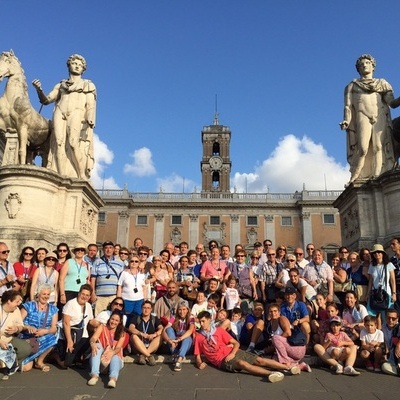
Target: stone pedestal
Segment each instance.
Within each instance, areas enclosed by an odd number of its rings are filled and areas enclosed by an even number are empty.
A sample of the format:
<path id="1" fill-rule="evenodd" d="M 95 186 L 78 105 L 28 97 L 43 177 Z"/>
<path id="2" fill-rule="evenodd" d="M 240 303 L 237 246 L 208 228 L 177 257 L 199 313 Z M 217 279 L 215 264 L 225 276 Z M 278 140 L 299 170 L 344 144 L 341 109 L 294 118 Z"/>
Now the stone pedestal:
<path id="1" fill-rule="evenodd" d="M 363 247 L 371 247 L 375 243 L 380 243 L 388 250 L 390 241 L 395 236 L 400 236 L 400 170 L 398 169 L 383 174 L 374 180 L 362 181 L 357 181 L 351 184 L 337 199 L 334 203 L 334 207 L 338 208 L 340 214 L 342 231 L 342 245 L 349 247 L 351 249 L 358 250 Z"/>
<path id="2" fill-rule="evenodd" d="M 98 218 L 98 210 L 105 204 L 88 181 L 74 178 L 62 177 L 57 173 L 45 168 L 29 165 L 11 165 L 0 167 L 0 241 L 5 241 L 11 250 L 10 261 L 15 261 L 24 246 L 29 245 L 35 248 L 43 246 L 52 252 L 58 243 L 65 242 L 72 246 L 81 243 L 89 244 L 96 241 Z"/>

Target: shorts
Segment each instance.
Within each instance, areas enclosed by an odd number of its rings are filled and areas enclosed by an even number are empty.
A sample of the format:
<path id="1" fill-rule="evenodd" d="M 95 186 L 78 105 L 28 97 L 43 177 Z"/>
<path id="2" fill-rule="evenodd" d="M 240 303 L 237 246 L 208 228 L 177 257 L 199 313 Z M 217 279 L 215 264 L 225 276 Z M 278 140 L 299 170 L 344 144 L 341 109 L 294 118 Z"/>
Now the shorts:
<path id="1" fill-rule="evenodd" d="M 331 346 L 327 348 L 326 351 L 329 355 L 330 357 L 334 349 L 336 349 L 340 350 L 340 353 L 339 358 L 340 356 L 344 350 L 346 348 L 342 347 L 339 347 Z"/>
<path id="2" fill-rule="evenodd" d="M 255 362 L 258 356 L 255 354 L 250 353 L 239 349 L 232 360 L 228 361 L 224 360 L 222 364 L 221 365 L 221 369 L 228 372 L 240 372 L 240 368 L 235 368 L 236 363 L 239 361 L 245 361 L 253 365 Z"/>

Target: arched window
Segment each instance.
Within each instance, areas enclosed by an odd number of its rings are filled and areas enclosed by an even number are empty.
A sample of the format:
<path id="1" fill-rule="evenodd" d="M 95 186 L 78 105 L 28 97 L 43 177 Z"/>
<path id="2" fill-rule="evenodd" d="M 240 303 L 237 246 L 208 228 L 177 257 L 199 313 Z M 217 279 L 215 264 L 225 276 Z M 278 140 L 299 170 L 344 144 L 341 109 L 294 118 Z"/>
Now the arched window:
<path id="1" fill-rule="evenodd" d="M 212 151 L 214 156 L 219 156 L 220 154 L 220 144 L 217 142 L 215 142 L 213 143 L 213 147 Z"/>
<path id="2" fill-rule="evenodd" d="M 214 171 L 212 175 L 212 186 L 214 189 L 218 189 L 220 186 L 220 175 L 218 171 Z"/>

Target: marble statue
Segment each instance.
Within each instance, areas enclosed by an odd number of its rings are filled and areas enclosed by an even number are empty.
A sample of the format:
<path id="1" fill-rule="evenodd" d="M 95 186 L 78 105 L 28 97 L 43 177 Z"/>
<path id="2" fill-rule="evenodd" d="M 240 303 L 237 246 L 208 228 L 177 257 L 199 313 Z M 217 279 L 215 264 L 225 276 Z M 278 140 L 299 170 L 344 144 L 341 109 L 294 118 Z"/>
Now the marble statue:
<path id="1" fill-rule="evenodd" d="M 359 179 L 369 179 L 374 178 L 387 171 L 393 169 L 397 161 L 394 154 L 390 108 L 397 108 L 400 104 L 400 98 L 395 99 L 391 85 L 384 79 L 373 78 L 376 65 L 375 59 L 370 54 L 363 54 L 357 59 L 356 68 L 360 75 L 360 79 L 355 79 L 346 86 L 345 93 L 344 119 L 340 124 L 341 129 L 347 131 L 347 159 L 350 165 L 351 178 L 349 184 Z"/>
<path id="2" fill-rule="evenodd" d="M 94 163 L 93 148 L 93 129 L 95 125 L 96 103 L 96 87 L 90 80 L 82 79 L 82 75 L 86 68 L 86 61 L 82 56 L 75 54 L 70 56 L 67 62 L 69 73 L 69 78 L 58 83 L 48 95 L 44 94 L 40 81 L 36 79 L 32 83 L 37 91 L 40 102 L 45 105 L 55 102 L 52 121 L 53 127 L 53 133 L 51 138 L 49 160 L 50 168 L 56 171 L 60 174 L 85 179 L 89 178 Z"/>
<path id="3" fill-rule="evenodd" d="M 10 156 L 10 163 L 17 162 L 20 164 L 32 164 L 35 156 L 39 154 L 42 158 L 42 166 L 46 166 L 48 157 L 50 129 L 50 122 L 36 111 L 32 106 L 29 99 L 26 79 L 22 68 L 20 62 L 12 51 L 6 52 L 2 52 L 0 56 L 0 83 L 4 78 L 8 78 L 4 92 L 0 99 L 0 133 L 6 134 L 7 133 L 17 134 L 18 138 L 18 157 L 14 158 Z"/>

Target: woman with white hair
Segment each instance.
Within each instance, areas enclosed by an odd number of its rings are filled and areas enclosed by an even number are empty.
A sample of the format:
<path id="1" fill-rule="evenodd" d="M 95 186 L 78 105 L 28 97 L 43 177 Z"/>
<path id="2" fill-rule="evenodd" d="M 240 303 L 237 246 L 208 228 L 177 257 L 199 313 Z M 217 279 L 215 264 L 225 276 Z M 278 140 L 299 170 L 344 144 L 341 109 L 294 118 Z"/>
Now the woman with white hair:
<path id="1" fill-rule="evenodd" d="M 57 307 L 48 303 L 52 289 L 51 285 L 46 283 L 39 286 L 37 294 L 37 301 L 33 301 L 27 302 L 22 305 L 21 314 L 25 328 L 21 334 L 21 339 L 28 339 L 31 343 L 33 353 L 22 361 L 23 371 L 28 371 L 34 368 L 42 370 L 44 372 L 48 372 L 51 368 L 44 363 L 46 357 L 51 351 L 56 344 L 58 339 L 57 331 L 58 311 Z"/>

